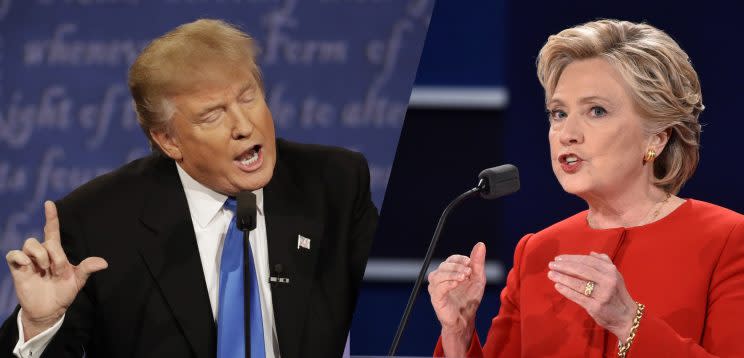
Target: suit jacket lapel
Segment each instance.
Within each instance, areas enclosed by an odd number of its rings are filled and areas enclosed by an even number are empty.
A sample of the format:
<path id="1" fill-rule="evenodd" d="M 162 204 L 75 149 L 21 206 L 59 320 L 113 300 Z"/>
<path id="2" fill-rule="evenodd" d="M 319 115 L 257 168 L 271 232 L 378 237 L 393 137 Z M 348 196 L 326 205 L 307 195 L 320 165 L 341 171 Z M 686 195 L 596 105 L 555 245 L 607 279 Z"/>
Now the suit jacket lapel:
<path id="1" fill-rule="evenodd" d="M 197 357 L 202 358 L 214 357 L 216 350 L 216 327 L 212 314 L 197 244 L 190 215 L 183 188 L 173 161 L 164 158 L 155 171 L 152 182 L 152 187 L 147 189 L 149 194 L 142 211 L 141 220 L 144 225 L 149 228 L 153 235 L 139 238 L 139 251 L 161 291 Z"/>
<path id="2" fill-rule="evenodd" d="M 278 337 L 282 358 L 301 357 L 301 345 L 308 308 L 307 299 L 311 292 L 318 249 L 322 242 L 322 226 L 313 209 L 303 200 L 305 196 L 294 183 L 287 167 L 278 159 L 273 177 L 264 190 L 264 202 L 271 276 L 276 275 L 277 265 L 281 265 L 281 276 L 290 278 L 288 283 L 272 283 L 272 298 Z M 311 239 L 310 249 L 298 246 L 298 234 Z"/>

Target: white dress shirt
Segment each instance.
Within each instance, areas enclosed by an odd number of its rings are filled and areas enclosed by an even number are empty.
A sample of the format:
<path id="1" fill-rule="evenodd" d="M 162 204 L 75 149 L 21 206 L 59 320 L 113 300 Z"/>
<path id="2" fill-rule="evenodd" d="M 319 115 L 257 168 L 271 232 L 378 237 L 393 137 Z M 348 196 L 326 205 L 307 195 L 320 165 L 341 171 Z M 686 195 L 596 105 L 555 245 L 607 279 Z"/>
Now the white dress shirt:
<path id="1" fill-rule="evenodd" d="M 187 174 L 178 164 L 177 166 L 178 173 L 183 185 L 193 225 L 212 311 L 213 317 L 217 322 L 220 281 L 220 268 L 222 249 L 229 224 L 233 216 L 233 212 L 223 207 L 227 197 L 206 187 Z M 257 228 L 250 232 L 249 238 L 257 276 L 262 312 L 265 350 L 267 358 L 280 358 L 278 341 L 273 311 L 272 295 L 269 280 L 269 263 L 265 216 L 263 208 L 263 189 L 253 191 L 257 199 Z M 14 355 L 19 358 L 31 358 L 40 356 L 48 344 L 61 326 L 64 316 L 56 324 L 25 343 L 20 313 L 17 318 L 19 333 L 19 339 L 13 351 Z"/>

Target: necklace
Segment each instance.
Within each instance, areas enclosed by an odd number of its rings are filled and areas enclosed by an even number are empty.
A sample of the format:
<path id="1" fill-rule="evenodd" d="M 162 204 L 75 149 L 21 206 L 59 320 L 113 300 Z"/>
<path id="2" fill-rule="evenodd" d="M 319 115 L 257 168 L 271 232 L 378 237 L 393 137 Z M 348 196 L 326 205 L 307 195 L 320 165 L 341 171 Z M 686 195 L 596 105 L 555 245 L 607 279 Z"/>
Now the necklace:
<path id="1" fill-rule="evenodd" d="M 669 200 L 672 194 L 667 192 L 666 195 L 665 199 L 659 203 L 657 208 L 653 213 L 653 214 L 647 223 L 651 223 L 655 221 L 659 214 L 661 210 Z"/>
<path id="2" fill-rule="evenodd" d="M 664 207 L 671 197 L 671 193 L 667 192 L 665 198 L 661 201 L 655 204 L 656 209 L 654 211 L 652 207 L 649 211 L 650 214 L 652 209 L 653 210 L 652 214 L 648 220 L 644 220 L 640 222 L 639 226 L 645 225 L 654 222 L 660 214 L 662 208 Z M 588 215 L 586 220 L 590 227 L 595 227 L 592 225 L 592 221 Z M 648 212 L 644 217 L 649 217 Z"/>

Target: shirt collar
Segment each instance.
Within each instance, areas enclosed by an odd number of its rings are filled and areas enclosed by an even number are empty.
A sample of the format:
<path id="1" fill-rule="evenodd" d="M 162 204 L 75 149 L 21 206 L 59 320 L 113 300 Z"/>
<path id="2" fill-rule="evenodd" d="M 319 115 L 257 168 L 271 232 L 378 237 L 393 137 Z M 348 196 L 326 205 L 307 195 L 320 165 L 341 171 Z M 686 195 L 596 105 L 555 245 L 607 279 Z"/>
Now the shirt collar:
<path id="1" fill-rule="evenodd" d="M 176 162 L 178 174 L 182 183 L 186 197 L 190 213 L 200 227 L 206 228 L 223 206 L 228 196 L 217 192 L 205 186 L 194 179 Z M 257 210 L 259 215 L 263 215 L 263 188 L 252 191 L 256 196 Z"/>

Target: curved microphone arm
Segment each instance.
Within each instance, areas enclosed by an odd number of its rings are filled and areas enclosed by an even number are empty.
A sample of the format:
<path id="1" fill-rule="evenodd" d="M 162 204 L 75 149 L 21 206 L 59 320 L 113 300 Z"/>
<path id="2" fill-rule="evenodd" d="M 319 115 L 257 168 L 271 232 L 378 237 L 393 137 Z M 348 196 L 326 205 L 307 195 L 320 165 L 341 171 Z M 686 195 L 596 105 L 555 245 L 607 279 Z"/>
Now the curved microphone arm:
<path id="1" fill-rule="evenodd" d="M 414 304 L 419 292 L 433 255 L 435 249 L 439 240 L 440 235 L 446 220 L 450 212 L 465 199 L 475 195 L 484 190 L 487 190 L 488 186 L 487 180 L 480 179 L 477 186 L 463 193 L 449 203 L 442 213 L 440 217 L 431 241 L 425 256 L 424 262 L 418 276 L 413 289 L 409 297 L 407 305 L 395 335 L 393 342 L 389 351 L 388 356 L 394 356 L 397 350 L 403 332 L 406 326 Z"/>

